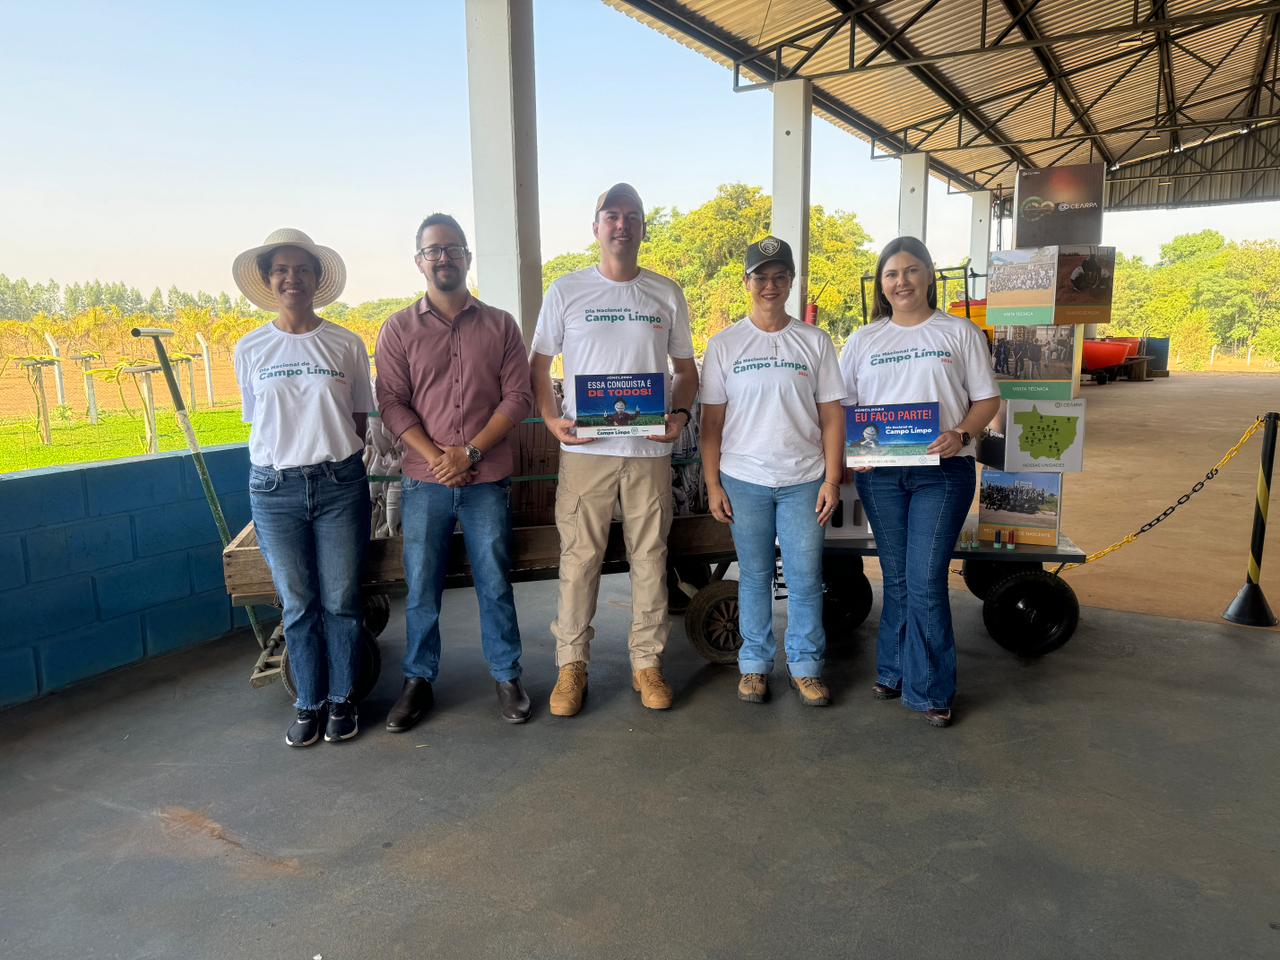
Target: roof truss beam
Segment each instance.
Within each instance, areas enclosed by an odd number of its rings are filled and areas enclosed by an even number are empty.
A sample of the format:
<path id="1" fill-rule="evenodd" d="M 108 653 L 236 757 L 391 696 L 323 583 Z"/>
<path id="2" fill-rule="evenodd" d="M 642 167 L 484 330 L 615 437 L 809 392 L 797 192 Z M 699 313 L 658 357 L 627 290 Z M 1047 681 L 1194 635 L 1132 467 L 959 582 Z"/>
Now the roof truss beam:
<path id="1" fill-rule="evenodd" d="M 1191 26 L 1212 26 L 1236 20 L 1267 17 L 1280 12 L 1279 2 L 1259 3 L 1173 15 L 1153 16 L 1140 20 L 1136 15 L 1128 22 L 1054 35 L 1041 35 L 1012 42 L 985 41 L 991 14 L 987 4 L 982 7 L 979 46 L 926 54 L 916 52 L 887 59 L 882 55 L 902 42 L 910 30 L 893 26 L 875 11 L 886 2 L 855 4 L 842 0 L 830 0 L 841 12 L 761 49 L 734 58 L 734 88 L 741 91 L 766 87 L 780 81 L 802 77 L 819 80 L 878 70 L 925 67 L 961 58 L 1002 55 L 1115 36 L 1154 36 L 1166 46 L 1168 33 Z M 809 74 L 802 69 L 810 63 L 814 54 L 846 27 L 859 27 L 870 18 L 879 24 L 878 31 L 864 31 L 878 47 L 860 63 L 855 58 L 856 30 L 849 30 L 847 67 Z M 921 6 L 905 22 L 913 26 L 937 6 L 937 0 L 922 0 Z M 756 84 L 742 81 L 743 69 L 761 78 Z M 788 55 L 798 52 L 802 55 L 795 63 L 788 64 Z M 886 44 L 884 40 L 896 37 L 897 42 Z M 639 9 L 650 4 L 632 3 Z"/>
<path id="2" fill-rule="evenodd" d="M 1030 48 L 1053 86 L 1055 93 L 1055 108 L 1050 127 L 1056 127 L 1056 108 L 1059 97 L 1082 129 L 1093 136 L 1090 142 L 1109 166 L 1116 161 L 1102 139 L 1096 136 L 1096 131 L 1086 109 L 1082 108 L 1078 94 L 1067 77 L 1063 76 L 1063 66 L 1050 46 L 1038 46 Z M 1026 6 L 1022 0 L 1001 0 L 1012 19 L 1011 27 L 1015 24 L 1026 42 L 1032 42 L 1040 39 L 1040 35 L 1030 16 L 1037 0 Z"/>

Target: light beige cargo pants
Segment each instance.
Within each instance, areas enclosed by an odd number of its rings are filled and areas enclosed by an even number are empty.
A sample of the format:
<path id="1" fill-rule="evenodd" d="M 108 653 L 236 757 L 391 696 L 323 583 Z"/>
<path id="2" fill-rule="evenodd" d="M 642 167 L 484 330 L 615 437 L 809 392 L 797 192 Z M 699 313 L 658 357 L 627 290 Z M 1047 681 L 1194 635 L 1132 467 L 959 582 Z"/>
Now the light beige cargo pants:
<path id="1" fill-rule="evenodd" d="M 620 501 L 624 536 L 630 567 L 633 617 L 628 642 L 633 671 L 658 666 L 670 632 L 666 578 L 668 535 L 672 519 L 671 457 L 637 458 L 585 454 L 561 451 L 555 513 L 560 542 L 558 614 L 549 627 L 556 642 L 556 666 L 578 661 L 589 662 L 601 570 L 615 505 Z"/>

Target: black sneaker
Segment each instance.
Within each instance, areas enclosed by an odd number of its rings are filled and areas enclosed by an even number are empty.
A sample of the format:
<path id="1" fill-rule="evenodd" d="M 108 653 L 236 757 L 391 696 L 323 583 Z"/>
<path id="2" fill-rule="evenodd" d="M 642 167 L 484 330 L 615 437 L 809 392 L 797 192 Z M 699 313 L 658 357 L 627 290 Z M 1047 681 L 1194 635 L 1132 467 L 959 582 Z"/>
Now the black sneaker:
<path id="1" fill-rule="evenodd" d="M 348 740 L 354 738 L 358 733 L 357 713 L 355 705 L 349 701 L 330 702 L 328 720 L 324 737 L 327 742 L 336 742 Z"/>
<path id="2" fill-rule="evenodd" d="M 292 747 L 304 747 L 312 745 L 320 738 L 320 713 L 316 710 L 303 710 L 299 709 L 296 718 L 289 728 L 286 734 L 286 743 Z"/>

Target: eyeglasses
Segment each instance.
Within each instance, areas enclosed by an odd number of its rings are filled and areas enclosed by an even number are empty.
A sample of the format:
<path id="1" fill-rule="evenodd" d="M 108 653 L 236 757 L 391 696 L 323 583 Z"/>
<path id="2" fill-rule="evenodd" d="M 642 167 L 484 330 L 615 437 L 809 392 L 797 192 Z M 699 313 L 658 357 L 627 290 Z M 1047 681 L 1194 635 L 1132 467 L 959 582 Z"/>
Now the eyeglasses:
<path id="1" fill-rule="evenodd" d="M 771 286 L 781 289 L 790 285 L 792 281 L 791 276 L 787 273 L 781 273 L 770 275 L 764 275 L 756 273 L 752 273 L 747 275 L 752 285 L 758 288 L 763 288 Z"/>
<path id="2" fill-rule="evenodd" d="M 417 250 L 418 255 L 429 261 L 437 261 L 447 256 L 451 260 L 462 260 L 469 252 L 467 247 L 463 245 L 438 246 L 434 245 Z"/>

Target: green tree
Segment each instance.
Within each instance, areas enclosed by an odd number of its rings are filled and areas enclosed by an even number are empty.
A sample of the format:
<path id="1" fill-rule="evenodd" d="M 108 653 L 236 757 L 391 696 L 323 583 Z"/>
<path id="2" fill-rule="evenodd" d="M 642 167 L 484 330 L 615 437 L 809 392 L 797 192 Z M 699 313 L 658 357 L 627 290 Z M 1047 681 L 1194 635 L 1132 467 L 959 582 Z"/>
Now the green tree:
<path id="1" fill-rule="evenodd" d="M 1222 250 L 1225 244 L 1224 236 L 1211 228 L 1197 233 L 1179 235 L 1169 242 L 1161 246 L 1161 264 L 1168 265 L 1199 257 L 1212 255 Z"/>

